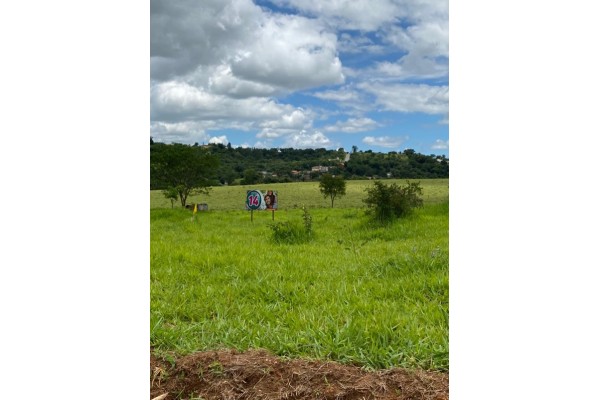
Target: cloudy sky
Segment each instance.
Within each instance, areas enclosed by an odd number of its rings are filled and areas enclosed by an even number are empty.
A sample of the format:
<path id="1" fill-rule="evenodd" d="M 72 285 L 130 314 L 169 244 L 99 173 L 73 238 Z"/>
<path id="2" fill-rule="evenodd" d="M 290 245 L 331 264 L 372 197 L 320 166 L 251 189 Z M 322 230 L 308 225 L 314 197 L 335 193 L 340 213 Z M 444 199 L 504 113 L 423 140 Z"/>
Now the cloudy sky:
<path id="1" fill-rule="evenodd" d="M 443 0 L 151 0 L 151 32 L 150 134 L 156 141 L 187 143 L 219 143 L 253 147 L 338 148 L 380 151 L 400 151 L 410 148 L 424 154 L 449 155 L 448 2 Z"/>

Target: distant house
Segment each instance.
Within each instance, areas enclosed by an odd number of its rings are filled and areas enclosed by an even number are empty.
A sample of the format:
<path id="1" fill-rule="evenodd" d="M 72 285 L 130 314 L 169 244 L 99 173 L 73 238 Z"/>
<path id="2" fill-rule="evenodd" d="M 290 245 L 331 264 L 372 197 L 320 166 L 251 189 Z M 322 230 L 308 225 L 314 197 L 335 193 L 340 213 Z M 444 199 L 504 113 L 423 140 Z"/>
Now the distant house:
<path id="1" fill-rule="evenodd" d="M 300 175 L 301 173 L 301 171 L 296 170 L 292 170 L 291 173 L 294 176 Z"/>
<path id="2" fill-rule="evenodd" d="M 311 172 L 327 172 L 329 171 L 329 167 L 325 166 L 314 166 L 311 168 Z"/>

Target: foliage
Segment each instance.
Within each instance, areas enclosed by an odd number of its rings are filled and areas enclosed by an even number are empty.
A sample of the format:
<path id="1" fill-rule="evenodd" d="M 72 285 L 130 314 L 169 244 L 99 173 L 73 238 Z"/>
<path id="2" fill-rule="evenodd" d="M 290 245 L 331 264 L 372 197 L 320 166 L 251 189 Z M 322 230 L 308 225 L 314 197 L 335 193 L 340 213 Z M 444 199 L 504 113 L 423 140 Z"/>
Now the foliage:
<path id="1" fill-rule="evenodd" d="M 168 188 L 163 190 L 162 192 L 165 198 L 166 198 L 171 201 L 171 208 L 174 208 L 174 203 L 179 197 L 179 192 L 180 192 L 177 188 L 171 187 Z"/>
<path id="2" fill-rule="evenodd" d="M 203 193 L 208 194 L 208 189 L 214 182 L 214 175 L 219 164 L 218 158 L 200 147 L 177 144 L 166 145 L 161 143 L 151 145 L 150 159 L 151 177 L 151 184 L 160 189 L 176 190 L 180 199 L 182 207 L 185 207 L 188 196 L 194 194 Z"/>
<path id="3" fill-rule="evenodd" d="M 423 207 L 423 200 L 421 196 L 423 191 L 420 182 L 413 182 L 407 181 L 407 186 L 399 186 L 395 183 L 388 185 L 376 180 L 373 187 L 365 189 L 367 193 L 367 197 L 364 201 L 369 209 L 368 212 L 375 220 L 382 223 L 391 221 L 395 219 L 410 214 L 414 208 Z"/>
<path id="4" fill-rule="evenodd" d="M 301 243 L 307 241 L 308 237 L 304 229 L 300 224 L 288 221 L 280 222 L 270 225 L 272 232 L 272 240 L 276 243 L 280 243 L 290 244 Z"/>
<path id="5" fill-rule="evenodd" d="M 254 169 L 250 168 L 244 171 L 244 177 L 241 183 L 244 185 L 251 185 L 259 182 L 260 180 L 260 176 Z"/>
<path id="6" fill-rule="evenodd" d="M 272 232 L 272 239 L 275 243 L 286 244 L 304 243 L 312 239 L 312 218 L 307 208 L 303 206 L 302 208 L 303 212 L 303 224 L 301 225 L 295 222 L 289 221 L 284 221 L 269 225 Z"/>
<path id="7" fill-rule="evenodd" d="M 335 198 L 344 196 L 346 193 L 346 182 L 342 176 L 334 176 L 330 174 L 324 174 L 321 178 L 319 185 L 320 192 L 325 198 L 330 196 L 331 202 L 331 207 L 333 208 Z"/>
<path id="8" fill-rule="evenodd" d="M 218 158 L 220 162 L 215 178 L 221 185 L 230 184 L 246 178 L 246 171 L 250 169 L 258 173 L 258 181 L 251 181 L 246 184 L 253 184 L 262 181 L 266 183 L 278 183 L 320 180 L 320 173 L 311 173 L 311 168 L 315 166 L 328 167 L 327 173 L 343 176 L 346 180 L 372 178 L 428 179 L 449 177 L 449 160 L 444 156 L 418 154 L 409 148 L 403 152 L 380 153 L 369 151 L 358 151 L 356 146 L 347 152 L 342 148 L 335 150 L 319 149 L 267 148 L 245 148 L 219 144 L 210 144 L 194 147 Z M 151 151 L 157 146 L 174 146 L 151 140 Z M 152 189 L 164 189 L 166 186 L 158 187 L 151 176 Z"/>

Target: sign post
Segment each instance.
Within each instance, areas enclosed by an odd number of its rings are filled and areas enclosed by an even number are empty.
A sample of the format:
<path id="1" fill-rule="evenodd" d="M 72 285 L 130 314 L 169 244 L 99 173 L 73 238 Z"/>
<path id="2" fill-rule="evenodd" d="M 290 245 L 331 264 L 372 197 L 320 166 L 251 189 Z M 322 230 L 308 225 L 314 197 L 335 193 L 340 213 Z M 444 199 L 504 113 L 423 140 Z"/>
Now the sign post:
<path id="1" fill-rule="evenodd" d="M 245 204 L 246 209 L 251 212 L 251 220 L 253 223 L 253 210 L 271 210 L 272 214 L 272 219 L 274 222 L 275 210 L 278 208 L 277 193 L 269 189 L 265 194 L 258 190 L 248 190 L 247 192 Z"/>
<path id="2" fill-rule="evenodd" d="M 253 210 L 259 209 L 263 206 L 264 202 L 263 196 L 261 192 L 257 190 L 248 190 L 246 198 L 246 208 L 251 211 L 251 222 L 253 222 Z"/>

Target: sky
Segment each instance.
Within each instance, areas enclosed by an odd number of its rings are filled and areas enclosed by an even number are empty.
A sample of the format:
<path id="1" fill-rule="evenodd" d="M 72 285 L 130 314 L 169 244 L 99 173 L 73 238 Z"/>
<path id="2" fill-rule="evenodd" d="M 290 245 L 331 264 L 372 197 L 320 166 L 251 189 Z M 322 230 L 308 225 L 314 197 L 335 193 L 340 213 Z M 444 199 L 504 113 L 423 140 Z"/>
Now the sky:
<path id="1" fill-rule="evenodd" d="M 156 141 L 168 143 L 220 143 L 234 146 L 265 148 L 300 148 L 353 149 L 386 152 L 412 149 L 422 154 L 449 155 L 449 17 L 448 0 L 155 0 L 150 5 L 150 136 Z"/>

